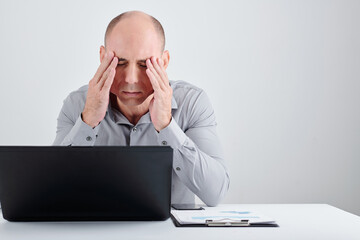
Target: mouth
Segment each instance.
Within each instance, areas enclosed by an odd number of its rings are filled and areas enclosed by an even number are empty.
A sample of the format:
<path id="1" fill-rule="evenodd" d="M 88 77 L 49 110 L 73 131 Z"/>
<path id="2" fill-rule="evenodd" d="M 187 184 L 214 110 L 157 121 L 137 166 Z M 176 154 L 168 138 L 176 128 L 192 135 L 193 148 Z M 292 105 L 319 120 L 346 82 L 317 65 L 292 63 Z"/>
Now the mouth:
<path id="1" fill-rule="evenodd" d="M 122 91 L 123 94 L 128 97 L 136 97 L 142 94 L 140 93 L 142 92 L 130 91 Z"/>

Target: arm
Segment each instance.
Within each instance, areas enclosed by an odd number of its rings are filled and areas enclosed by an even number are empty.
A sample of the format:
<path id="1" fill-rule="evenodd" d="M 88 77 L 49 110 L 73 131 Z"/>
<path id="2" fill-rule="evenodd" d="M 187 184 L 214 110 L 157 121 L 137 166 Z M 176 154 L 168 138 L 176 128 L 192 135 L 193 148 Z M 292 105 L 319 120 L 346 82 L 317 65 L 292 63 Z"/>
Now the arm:
<path id="1" fill-rule="evenodd" d="M 184 184 L 208 206 L 216 206 L 228 191 L 229 185 L 229 176 L 226 169 L 223 158 L 219 140 L 216 131 L 215 115 L 209 100 L 205 93 L 201 92 L 194 103 L 195 107 L 191 107 L 190 120 L 189 128 L 184 133 L 173 118 L 168 127 L 159 132 L 159 145 L 164 141 L 174 149 L 174 162 L 173 167 L 175 172 Z"/>
<path id="2" fill-rule="evenodd" d="M 79 99 L 74 101 L 71 94 L 65 99 L 64 104 L 58 117 L 57 132 L 56 138 L 53 144 L 56 145 L 82 145 L 89 146 L 94 145 L 98 129 L 98 125 L 105 116 L 109 101 L 109 96 L 110 88 L 114 79 L 115 71 L 118 61 L 113 52 L 107 52 L 101 60 L 101 63 L 93 78 L 89 82 L 85 104 L 79 104 Z M 81 105 L 81 110 L 76 108 Z"/>
<path id="3" fill-rule="evenodd" d="M 227 192 L 229 185 L 229 177 L 222 158 L 219 141 L 216 132 L 216 125 L 214 113 L 210 103 L 205 94 L 201 92 L 193 103 L 188 104 L 190 110 L 189 117 L 189 126 L 184 133 L 171 116 L 171 104 L 172 92 L 166 71 L 167 64 L 161 59 L 152 57 L 146 61 L 147 67 L 146 72 L 153 87 L 154 91 L 149 109 L 153 125 L 159 134 L 159 144 L 172 146 L 174 150 L 174 161 L 173 166 L 175 172 L 183 183 L 205 203 L 209 206 L 213 206 L 217 205 Z"/>

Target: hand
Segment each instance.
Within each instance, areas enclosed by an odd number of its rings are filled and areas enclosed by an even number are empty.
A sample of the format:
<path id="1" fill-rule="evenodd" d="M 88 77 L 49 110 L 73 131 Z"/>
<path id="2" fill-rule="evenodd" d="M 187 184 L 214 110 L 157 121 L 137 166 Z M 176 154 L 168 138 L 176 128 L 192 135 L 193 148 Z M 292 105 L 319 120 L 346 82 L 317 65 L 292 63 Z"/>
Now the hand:
<path id="1" fill-rule="evenodd" d="M 102 62 L 98 68 L 93 78 L 90 80 L 84 109 L 82 113 L 82 118 L 85 123 L 94 128 L 104 119 L 109 102 L 109 98 L 110 88 L 113 82 L 115 74 L 115 69 L 118 63 L 117 57 L 114 57 L 114 52 L 107 52 L 104 57 Z"/>
<path id="2" fill-rule="evenodd" d="M 171 113 L 172 88 L 170 87 L 168 77 L 166 72 L 164 68 L 162 59 L 152 57 L 146 60 L 147 69 L 146 70 L 147 75 L 149 78 L 151 83 L 154 90 L 153 94 L 149 96 L 152 100 L 150 102 L 149 109 L 152 122 L 156 130 L 159 132 L 170 124 L 171 118 L 172 118 Z"/>

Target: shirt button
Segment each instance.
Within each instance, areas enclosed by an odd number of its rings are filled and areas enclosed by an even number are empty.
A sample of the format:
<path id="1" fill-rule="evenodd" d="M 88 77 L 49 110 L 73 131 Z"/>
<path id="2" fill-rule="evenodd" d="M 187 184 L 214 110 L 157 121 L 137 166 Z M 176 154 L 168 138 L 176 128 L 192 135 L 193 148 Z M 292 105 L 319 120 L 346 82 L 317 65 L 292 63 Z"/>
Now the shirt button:
<path id="1" fill-rule="evenodd" d="M 180 167 L 176 167 L 176 170 L 179 171 L 182 169 Z"/>
<path id="2" fill-rule="evenodd" d="M 87 141 L 91 141 L 93 139 L 89 136 L 87 137 L 86 138 Z"/>
<path id="3" fill-rule="evenodd" d="M 137 130 L 137 128 L 135 127 L 131 130 L 134 132 L 138 131 Z"/>
<path id="4" fill-rule="evenodd" d="M 166 141 L 162 141 L 162 145 L 165 145 L 163 146 L 167 145 L 167 142 Z"/>

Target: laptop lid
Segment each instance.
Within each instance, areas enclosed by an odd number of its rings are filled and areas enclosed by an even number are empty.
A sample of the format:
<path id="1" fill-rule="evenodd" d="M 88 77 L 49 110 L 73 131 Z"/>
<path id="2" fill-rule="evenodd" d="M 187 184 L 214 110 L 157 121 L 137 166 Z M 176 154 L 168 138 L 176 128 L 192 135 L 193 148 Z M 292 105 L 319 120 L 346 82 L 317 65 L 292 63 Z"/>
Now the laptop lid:
<path id="1" fill-rule="evenodd" d="M 65 221 L 120 220 L 165 220 L 170 216 L 172 161 L 173 155 L 172 148 L 168 146 L 146 146 L 126 147 L 112 146 L 78 147 L 49 146 L 45 147 L 13 146 L 0 146 L 0 199 L 4 219 L 11 221 Z"/>

